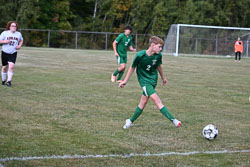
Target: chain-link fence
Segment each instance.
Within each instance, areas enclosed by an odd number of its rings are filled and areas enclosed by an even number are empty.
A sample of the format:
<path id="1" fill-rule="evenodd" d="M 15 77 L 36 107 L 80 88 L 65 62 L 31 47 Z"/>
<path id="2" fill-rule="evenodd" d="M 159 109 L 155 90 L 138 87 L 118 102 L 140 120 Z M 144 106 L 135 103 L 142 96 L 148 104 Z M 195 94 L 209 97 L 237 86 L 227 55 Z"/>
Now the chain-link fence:
<path id="1" fill-rule="evenodd" d="M 40 47 L 65 48 L 84 49 L 107 50 L 112 50 L 113 48 L 112 44 L 115 39 L 119 34 L 119 33 L 103 32 L 99 32 L 77 31 L 55 30 L 28 29 L 20 29 L 19 31 L 21 32 L 24 39 L 24 41 L 23 46 L 36 47 Z M 134 46 L 138 50 L 146 49 L 148 46 L 148 41 L 151 35 L 149 34 L 132 34 Z M 0 28 L 0 32 L 4 31 L 4 28 Z M 164 39 L 163 35 L 161 37 Z"/>

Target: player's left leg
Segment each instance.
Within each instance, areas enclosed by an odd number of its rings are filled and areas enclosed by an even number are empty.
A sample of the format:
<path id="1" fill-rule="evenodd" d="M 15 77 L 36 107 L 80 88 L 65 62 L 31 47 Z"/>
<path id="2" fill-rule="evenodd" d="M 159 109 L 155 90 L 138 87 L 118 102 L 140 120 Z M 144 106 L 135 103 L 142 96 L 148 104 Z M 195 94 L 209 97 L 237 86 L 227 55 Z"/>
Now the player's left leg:
<path id="1" fill-rule="evenodd" d="M 144 92 L 146 96 L 151 98 L 156 105 L 158 109 L 159 109 L 161 113 L 171 121 L 173 121 L 175 118 L 173 116 L 162 103 L 161 100 L 157 94 L 155 90 L 155 86 L 151 85 L 147 85 L 143 86 L 143 94 Z"/>
<path id="2" fill-rule="evenodd" d="M 122 77 L 126 68 L 127 58 L 128 57 L 123 57 L 117 56 L 117 62 L 119 65 L 118 69 L 116 69 L 116 70 L 113 74 L 112 72 L 111 78 L 111 82 L 115 82 L 117 79 L 117 81 L 121 80 Z M 116 80 L 116 76 L 118 75 L 118 77 Z"/>
<path id="3" fill-rule="evenodd" d="M 14 53 L 10 55 L 9 54 L 8 61 L 8 73 L 7 86 L 11 87 L 12 85 L 11 83 L 13 75 L 14 75 L 14 68 L 16 60 L 17 54 L 17 52 Z"/>
<path id="4" fill-rule="evenodd" d="M 118 68 L 119 72 L 119 74 L 117 78 L 118 83 L 121 79 L 125 71 L 126 67 L 126 63 L 123 63 L 119 65 L 121 66 Z"/>
<path id="5" fill-rule="evenodd" d="M 157 94 L 158 93 L 155 93 L 150 96 L 150 97 L 156 105 L 157 107 L 163 115 L 167 118 L 172 122 L 173 122 L 176 127 L 180 127 L 181 123 L 181 122 L 174 118 L 174 117 L 162 103 L 161 100 Z"/>
<path id="6" fill-rule="evenodd" d="M 120 67 L 117 69 L 119 70 L 119 74 L 117 80 L 117 82 L 121 81 L 121 79 L 125 71 L 126 67 L 127 60 L 127 56 L 122 56 L 124 57 L 120 57 L 120 63 L 119 61 Z"/>
<path id="7" fill-rule="evenodd" d="M 12 62 L 7 62 L 9 63 L 8 67 L 9 65 L 8 72 L 8 77 L 7 82 L 7 86 L 10 86 L 8 87 L 12 86 L 11 83 L 14 73 L 14 68 L 15 64 Z"/>
<path id="8" fill-rule="evenodd" d="M 239 52 L 239 63 L 241 59 L 241 52 Z"/>

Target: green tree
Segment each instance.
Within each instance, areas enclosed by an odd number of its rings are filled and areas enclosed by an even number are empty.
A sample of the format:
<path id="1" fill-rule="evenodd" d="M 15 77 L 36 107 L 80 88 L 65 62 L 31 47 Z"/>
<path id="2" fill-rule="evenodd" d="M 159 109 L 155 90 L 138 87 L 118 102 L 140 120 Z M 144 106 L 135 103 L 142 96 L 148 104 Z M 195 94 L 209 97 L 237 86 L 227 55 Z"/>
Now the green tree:
<path id="1" fill-rule="evenodd" d="M 174 0 L 168 0 L 167 2 L 163 0 L 159 0 L 157 4 L 154 7 L 152 17 L 153 15 L 152 25 L 150 28 L 150 34 L 165 35 L 170 26 L 175 23 L 176 19 L 178 16 L 177 8 L 175 4 L 176 4 L 176 1 Z"/>
<path id="2" fill-rule="evenodd" d="M 72 27 L 70 21 L 74 16 L 70 10 L 70 4 L 69 0 L 32 0 L 34 1 L 28 0 L 10 1 L 4 0 L 0 0 L 1 5 L 0 10 L 1 14 L 0 25 L 3 26 L 9 21 L 12 20 L 17 21 L 21 27 L 22 28 L 26 28 L 49 29 L 64 29 L 68 30 L 72 29 Z"/>
<path id="3" fill-rule="evenodd" d="M 94 18 L 93 17 L 94 9 L 96 0 L 70 0 L 70 11 L 73 13 L 74 17 L 70 20 L 71 22 L 71 24 L 74 30 L 85 30 L 91 31 L 91 25 L 89 24 L 92 24 Z M 96 2 L 101 1 L 99 0 Z"/>
<path id="4" fill-rule="evenodd" d="M 250 4 L 250 0 L 164 0 L 10 0 L 0 0 L 0 27 L 5 27 L 6 23 L 11 20 L 18 21 L 19 25 L 23 28 L 50 29 L 80 30 L 91 31 L 98 31 L 121 32 L 124 26 L 128 24 L 133 26 L 134 33 L 153 34 L 166 34 L 171 25 L 180 23 L 222 26 L 249 27 L 250 25 L 250 12 L 249 8 Z"/>
<path id="5" fill-rule="evenodd" d="M 19 0 L 18 5 L 18 9 L 15 16 L 15 20 L 19 23 L 22 28 L 35 28 L 34 25 L 35 24 L 37 24 L 37 20 L 39 17 L 38 12 L 40 9 L 40 8 L 38 4 L 39 0 L 29 1 L 23 0 Z"/>
<path id="6" fill-rule="evenodd" d="M 18 8 L 18 4 L 17 0 L 10 1 L 8 0 L 0 0 L 0 27 L 2 28 L 6 26 L 7 22 L 11 20 L 15 21 L 16 19 L 16 15 Z"/>

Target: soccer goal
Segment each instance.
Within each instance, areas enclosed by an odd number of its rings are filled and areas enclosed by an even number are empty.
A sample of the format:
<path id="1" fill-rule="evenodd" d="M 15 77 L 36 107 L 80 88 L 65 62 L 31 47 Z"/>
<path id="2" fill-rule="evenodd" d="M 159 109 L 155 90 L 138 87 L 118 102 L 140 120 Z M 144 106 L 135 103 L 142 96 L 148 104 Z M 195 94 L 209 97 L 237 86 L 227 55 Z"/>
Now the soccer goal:
<path id="1" fill-rule="evenodd" d="M 207 55 L 234 56 L 234 46 L 235 40 L 236 42 L 239 36 L 242 42 L 243 40 L 243 52 L 242 56 L 250 57 L 250 28 L 227 27 L 217 26 L 192 25 L 191 25 L 187 24 L 173 24 L 170 28 L 166 39 L 165 40 L 165 44 L 162 52 L 173 54 L 174 56 L 178 56 L 179 54 L 183 54 L 188 55 L 186 54 L 197 55 Z"/>

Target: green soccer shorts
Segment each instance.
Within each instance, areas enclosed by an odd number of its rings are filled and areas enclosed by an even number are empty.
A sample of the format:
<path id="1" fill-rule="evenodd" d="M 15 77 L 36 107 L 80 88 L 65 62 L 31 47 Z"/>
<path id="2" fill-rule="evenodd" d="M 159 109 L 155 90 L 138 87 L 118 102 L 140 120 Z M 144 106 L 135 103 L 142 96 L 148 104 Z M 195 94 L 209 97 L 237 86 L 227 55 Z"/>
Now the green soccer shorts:
<path id="1" fill-rule="evenodd" d="M 116 56 L 118 64 L 122 64 L 125 63 L 126 65 L 127 61 L 127 56 L 123 57 L 119 56 Z"/>
<path id="2" fill-rule="evenodd" d="M 156 93 L 155 88 L 157 86 L 155 86 L 148 84 L 144 84 L 146 85 L 142 85 L 143 93 L 143 95 L 149 97 L 153 94 Z"/>

